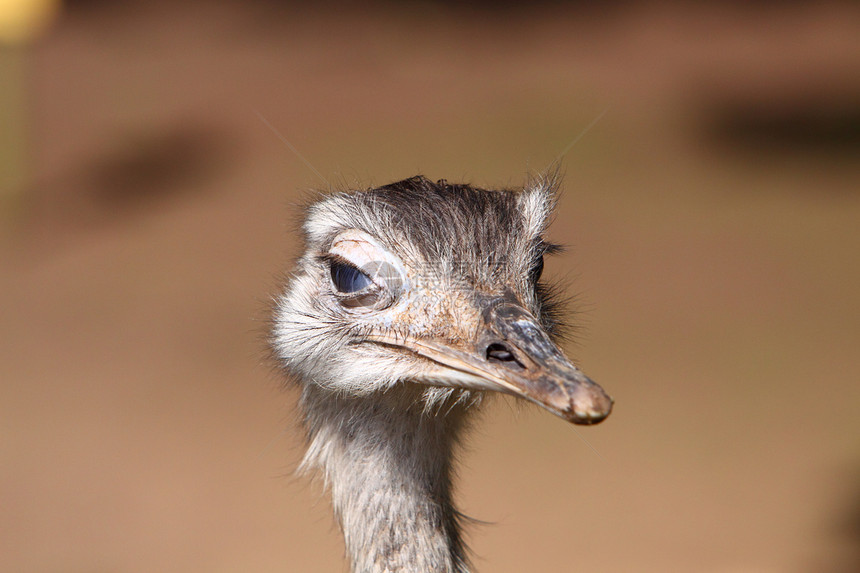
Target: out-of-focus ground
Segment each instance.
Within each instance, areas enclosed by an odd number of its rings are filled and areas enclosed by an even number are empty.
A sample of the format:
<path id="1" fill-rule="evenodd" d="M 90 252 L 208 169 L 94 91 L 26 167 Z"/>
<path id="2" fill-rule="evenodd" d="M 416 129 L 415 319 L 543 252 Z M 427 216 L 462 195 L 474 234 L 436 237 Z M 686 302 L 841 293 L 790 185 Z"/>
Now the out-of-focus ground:
<path id="1" fill-rule="evenodd" d="M 293 228 L 307 189 L 380 184 L 418 173 L 483 185 L 517 185 L 552 162 L 596 117 L 604 115 L 563 159 L 565 192 L 550 237 L 572 247 L 548 264 L 548 275 L 572 280 L 581 328 L 569 351 L 616 399 L 616 410 L 604 425 L 576 430 L 548 414 L 498 400 L 468 444 L 459 478 L 459 499 L 465 513 L 491 523 L 470 530 L 478 571 L 544 571 L 730 573 L 846 573 L 860 570 L 860 69 L 860 10 L 855 3 L 686 4 L 611 3 L 600 9 L 552 4 L 532 9 L 449 8 L 435 3 L 382 4 L 371 9 L 227 2 L 70 2 L 48 34 L 28 50 L 3 51 L 4 94 L 25 140 L 10 147 L 23 187 L 4 191 L 0 268 L 0 570 L 11 572 L 130 572 L 343 571 L 342 545 L 321 487 L 290 476 L 303 450 L 293 418 L 295 393 L 284 393 L 264 356 L 265 307 L 300 247 Z M 323 176 L 318 178 L 257 116 L 278 129 Z"/>

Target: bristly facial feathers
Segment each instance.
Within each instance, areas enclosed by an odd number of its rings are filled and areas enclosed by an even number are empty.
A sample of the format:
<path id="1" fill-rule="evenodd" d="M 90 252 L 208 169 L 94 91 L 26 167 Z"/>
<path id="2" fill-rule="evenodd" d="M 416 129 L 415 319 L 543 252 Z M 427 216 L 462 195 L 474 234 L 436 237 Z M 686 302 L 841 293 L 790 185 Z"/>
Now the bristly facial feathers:
<path id="1" fill-rule="evenodd" d="M 575 424 L 597 424 L 609 414 L 613 401 L 569 361 L 552 340 L 558 319 L 547 289 L 540 281 L 544 256 L 558 249 L 543 238 L 556 202 L 554 179 L 538 179 L 523 190 L 491 190 L 417 177 L 373 189 L 332 194 L 309 206 L 304 226 L 306 249 L 276 307 L 271 344 L 282 365 L 300 385 L 309 446 L 302 468 L 320 470 L 331 489 L 334 507 L 342 528 L 354 573 L 441 571 L 455 573 L 467 571 L 466 551 L 460 535 L 458 515 L 451 498 L 452 452 L 470 414 L 486 392 L 502 392 L 526 399 Z"/>
<path id="2" fill-rule="evenodd" d="M 436 183 L 419 176 L 366 191 L 335 193 L 309 207 L 304 225 L 307 249 L 294 272 L 288 292 L 277 301 L 273 347 L 287 369 L 302 378 L 313 375 L 313 382 L 325 387 L 359 393 L 378 390 L 399 383 L 403 373 L 369 357 L 368 372 L 372 372 L 373 380 L 345 375 L 342 360 L 364 360 L 358 355 L 340 356 L 343 345 L 373 329 L 372 320 L 356 320 L 353 312 L 345 311 L 328 296 L 327 265 L 321 262 L 338 233 L 352 228 L 365 232 L 398 256 L 405 270 L 411 309 L 425 307 L 424 320 L 419 322 L 401 312 L 402 321 L 392 314 L 382 317 L 385 327 L 405 337 L 420 334 L 419 329 L 430 330 L 445 317 L 451 320 L 464 338 L 471 338 L 475 327 L 455 304 L 458 292 L 465 296 L 475 292 L 501 294 L 511 288 L 551 335 L 562 329 L 551 290 L 539 281 L 545 254 L 553 254 L 560 249 L 542 238 L 556 202 L 553 181 L 540 179 L 524 190 L 487 190 L 442 180 Z M 440 393 L 430 386 L 427 393 L 428 399 Z"/>

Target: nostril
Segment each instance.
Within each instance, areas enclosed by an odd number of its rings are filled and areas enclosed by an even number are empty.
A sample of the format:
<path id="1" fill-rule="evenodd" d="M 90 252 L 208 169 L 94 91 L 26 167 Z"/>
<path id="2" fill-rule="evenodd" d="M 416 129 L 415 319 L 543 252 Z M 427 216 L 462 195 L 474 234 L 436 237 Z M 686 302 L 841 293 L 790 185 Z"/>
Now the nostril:
<path id="1" fill-rule="evenodd" d="M 487 346 L 486 357 L 488 361 L 506 363 L 509 365 L 524 368 L 524 365 L 520 362 L 512 351 L 505 345 L 501 343 L 493 343 Z"/>

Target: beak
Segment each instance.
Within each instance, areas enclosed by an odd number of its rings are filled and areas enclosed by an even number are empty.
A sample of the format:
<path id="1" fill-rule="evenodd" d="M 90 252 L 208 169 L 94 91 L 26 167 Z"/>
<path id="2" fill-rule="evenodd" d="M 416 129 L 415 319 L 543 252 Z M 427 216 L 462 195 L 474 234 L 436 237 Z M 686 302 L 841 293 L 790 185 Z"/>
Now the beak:
<path id="1" fill-rule="evenodd" d="M 610 414 L 614 402 L 601 387 L 587 377 L 563 355 L 534 317 L 520 305 L 505 297 L 488 301 L 482 314 L 482 323 L 475 345 L 468 347 L 436 339 L 383 340 L 372 336 L 370 340 L 406 349 L 460 374 L 452 385 L 473 389 L 493 390 L 521 397 L 539 405 L 572 423 L 589 425 L 599 423 Z"/>

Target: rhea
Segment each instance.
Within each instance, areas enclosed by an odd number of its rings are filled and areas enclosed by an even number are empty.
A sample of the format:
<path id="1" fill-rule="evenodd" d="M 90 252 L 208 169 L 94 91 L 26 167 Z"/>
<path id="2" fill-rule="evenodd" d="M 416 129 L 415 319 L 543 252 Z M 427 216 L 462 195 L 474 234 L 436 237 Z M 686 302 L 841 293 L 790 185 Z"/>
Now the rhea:
<path id="1" fill-rule="evenodd" d="M 283 368 L 301 388 L 300 406 L 309 445 L 300 469 L 318 471 L 329 488 L 353 573 L 416 572 L 466 573 L 470 568 L 461 530 L 461 517 L 452 500 L 453 453 L 472 416 L 488 393 L 504 393 L 530 401 L 575 424 L 596 424 L 610 414 L 612 399 L 566 358 L 553 339 L 558 319 L 541 277 L 544 256 L 556 249 L 544 237 L 557 197 L 553 178 L 540 178 L 517 190 L 491 190 L 416 177 L 376 188 L 328 195 L 309 206 L 303 226 L 306 248 L 275 308 L 271 344 Z"/>

